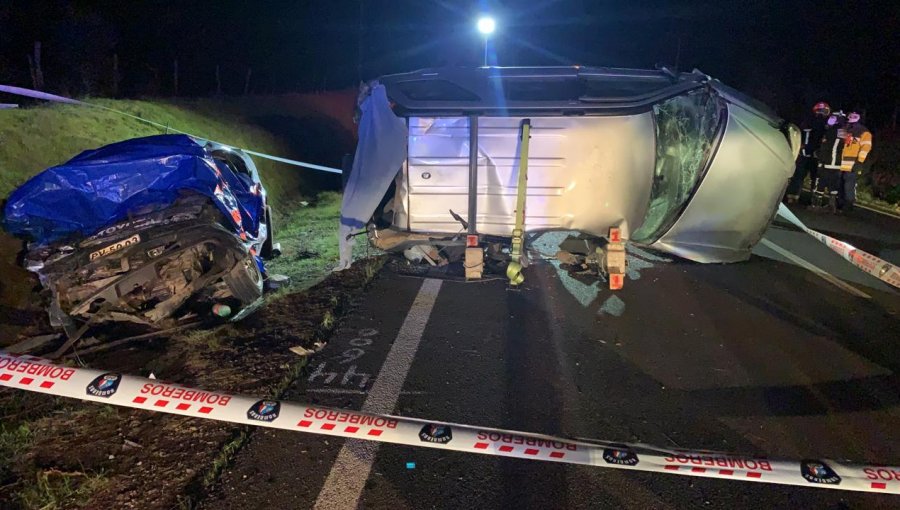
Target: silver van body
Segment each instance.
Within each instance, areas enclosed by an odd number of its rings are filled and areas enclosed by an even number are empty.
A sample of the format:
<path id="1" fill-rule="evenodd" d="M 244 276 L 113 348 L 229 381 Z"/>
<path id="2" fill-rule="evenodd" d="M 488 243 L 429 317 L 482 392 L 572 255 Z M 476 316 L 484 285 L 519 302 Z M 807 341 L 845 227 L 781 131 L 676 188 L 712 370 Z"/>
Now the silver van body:
<path id="1" fill-rule="evenodd" d="M 766 108 L 698 72 L 677 75 L 668 72 L 586 68 L 481 68 L 421 71 L 381 78 L 396 114 L 406 118 L 408 129 L 407 156 L 385 209 L 392 233 L 409 241 L 390 245 L 399 248 L 417 242 L 450 241 L 464 229 L 450 211 L 466 219 L 468 233 L 509 239 L 514 226 L 519 154 L 519 127 L 525 118 L 531 123 L 525 231 L 575 230 L 601 237 L 617 226 L 627 239 L 698 262 L 733 262 L 747 259 L 772 218 L 792 172 L 799 140 L 796 129 L 769 113 Z"/>

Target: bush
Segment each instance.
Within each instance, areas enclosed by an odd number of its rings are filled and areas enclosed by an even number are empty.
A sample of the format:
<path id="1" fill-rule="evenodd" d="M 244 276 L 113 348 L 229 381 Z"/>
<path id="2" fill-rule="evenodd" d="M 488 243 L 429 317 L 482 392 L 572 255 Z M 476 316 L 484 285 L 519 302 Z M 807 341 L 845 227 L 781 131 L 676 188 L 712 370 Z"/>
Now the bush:
<path id="1" fill-rule="evenodd" d="M 884 200 L 893 204 L 900 203 L 900 131 L 885 129 L 873 135 L 872 165 L 869 180 L 873 196 Z"/>
<path id="2" fill-rule="evenodd" d="M 900 184 L 890 189 L 885 195 L 884 200 L 892 204 L 900 204 Z"/>

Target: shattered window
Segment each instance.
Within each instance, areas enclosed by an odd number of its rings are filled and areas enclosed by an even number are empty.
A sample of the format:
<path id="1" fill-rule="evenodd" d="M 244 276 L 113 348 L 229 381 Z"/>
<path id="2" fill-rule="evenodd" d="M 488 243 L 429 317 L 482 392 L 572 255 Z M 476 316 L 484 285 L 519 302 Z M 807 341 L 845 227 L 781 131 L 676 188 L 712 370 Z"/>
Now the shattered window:
<path id="1" fill-rule="evenodd" d="M 715 144 L 717 131 L 722 120 L 720 104 L 716 96 L 705 90 L 699 90 L 688 94 L 675 97 L 654 106 L 657 140 L 655 169 L 649 208 L 642 225 L 631 235 L 634 240 L 640 242 L 653 242 L 665 233 L 688 200 L 707 164 Z"/>

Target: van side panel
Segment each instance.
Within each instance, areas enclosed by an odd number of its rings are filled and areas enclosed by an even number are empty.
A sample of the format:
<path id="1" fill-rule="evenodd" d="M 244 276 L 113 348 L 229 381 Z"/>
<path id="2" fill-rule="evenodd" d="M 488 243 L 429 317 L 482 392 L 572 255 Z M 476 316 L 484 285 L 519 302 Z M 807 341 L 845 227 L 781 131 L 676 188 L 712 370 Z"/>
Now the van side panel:
<path id="1" fill-rule="evenodd" d="M 655 157 L 655 134 L 650 112 L 638 115 L 601 117 L 532 117 L 526 209 L 526 230 L 571 229 L 604 236 L 610 226 L 621 226 L 625 235 L 641 223 L 648 207 Z M 408 161 L 397 190 L 408 195 L 400 198 L 408 206 L 402 215 L 395 216 L 395 226 L 417 232 L 456 233 L 463 227 L 450 216 L 451 209 L 465 218 L 468 208 L 468 120 L 464 117 L 438 118 L 413 118 L 409 119 Z M 477 228 L 481 234 L 509 236 L 513 228 L 518 176 L 519 126 L 522 118 L 479 117 Z"/>

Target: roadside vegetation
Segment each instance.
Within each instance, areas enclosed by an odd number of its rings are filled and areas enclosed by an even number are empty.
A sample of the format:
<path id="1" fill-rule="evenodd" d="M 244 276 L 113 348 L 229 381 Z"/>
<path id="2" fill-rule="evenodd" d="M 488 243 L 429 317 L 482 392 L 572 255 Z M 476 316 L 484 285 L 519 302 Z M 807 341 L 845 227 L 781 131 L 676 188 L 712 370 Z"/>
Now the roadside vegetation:
<path id="1" fill-rule="evenodd" d="M 341 194 L 334 192 L 323 192 L 310 201 L 300 201 L 284 208 L 279 222 L 273 225 L 277 240 L 282 246 L 282 256 L 267 263 L 269 272 L 289 276 L 292 282 L 291 289 L 303 288 L 320 279 L 323 272 L 334 267 L 339 259 L 337 229 L 340 216 Z"/>
<path id="2" fill-rule="evenodd" d="M 30 177 L 50 166 L 64 162 L 84 150 L 126 139 L 165 133 L 166 130 L 108 111 L 80 106 L 53 104 L 43 106 L 0 111 L 0 169 L 4 177 L 0 182 L 0 196 L 4 197 Z M 284 154 L 288 152 L 288 145 L 258 128 L 248 124 L 240 116 L 225 114 L 212 116 L 186 106 L 172 103 L 122 100 L 118 101 L 97 99 L 96 103 L 187 132 L 243 147 L 252 147 L 258 151 Z M 273 162 L 263 161 L 259 165 L 276 201 L 282 200 L 289 190 L 301 190 L 303 182 L 300 173 L 277 171 Z"/>
<path id="3" fill-rule="evenodd" d="M 862 179 L 858 195 L 860 202 L 870 207 L 895 214 L 900 214 L 900 130 L 894 129 L 885 129 L 875 133 L 872 153 L 873 161 L 871 172 Z"/>
<path id="4" fill-rule="evenodd" d="M 74 506 L 84 506 L 90 499 L 91 495 L 108 483 L 108 479 L 101 473 L 65 472 L 54 469 L 40 471 L 35 474 L 35 483 L 26 485 L 19 497 L 23 507 L 45 510 L 52 510 Z"/>

